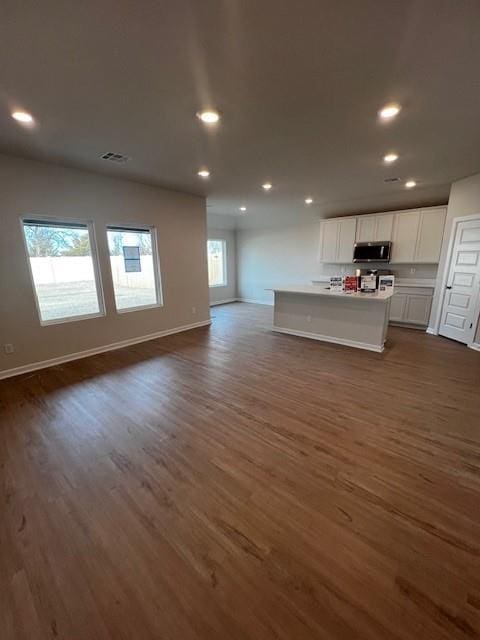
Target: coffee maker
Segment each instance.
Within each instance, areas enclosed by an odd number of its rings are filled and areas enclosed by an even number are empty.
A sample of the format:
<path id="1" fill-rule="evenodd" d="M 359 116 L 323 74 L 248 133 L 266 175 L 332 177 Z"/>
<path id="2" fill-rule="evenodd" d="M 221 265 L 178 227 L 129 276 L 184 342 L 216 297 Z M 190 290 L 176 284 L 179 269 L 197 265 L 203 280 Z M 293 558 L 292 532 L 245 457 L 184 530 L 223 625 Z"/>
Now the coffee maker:
<path id="1" fill-rule="evenodd" d="M 355 274 L 357 278 L 357 288 L 360 292 L 361 288 L 361 276 L 366 275 L 371 275 L 376 277 L 376 289 L 378 289 L 379 276 L 388 275 L 392 275 L 391 270 L 381 269 L 380 270 L 374 269 L 357 269 Z"/>

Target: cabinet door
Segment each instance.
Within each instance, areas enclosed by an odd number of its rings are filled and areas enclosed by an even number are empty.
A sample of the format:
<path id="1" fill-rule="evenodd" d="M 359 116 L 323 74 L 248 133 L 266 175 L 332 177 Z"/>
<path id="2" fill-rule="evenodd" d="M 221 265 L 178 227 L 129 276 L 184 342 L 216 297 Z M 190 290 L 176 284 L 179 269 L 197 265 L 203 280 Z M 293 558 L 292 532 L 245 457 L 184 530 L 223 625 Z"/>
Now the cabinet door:
<path id="1" fill-rule="evenodd" d="M 408 295 L 405 313 L 405 321 L 419 325 L 428 325 L 432 301 L 432 297 L 423 295 L 413 295 Z"/>
<path id="2" fill-rule="evenodd" d="M 357 223 L 356 242 L 370 242 L 375 240 L 375 216 L 358 216 Z"/>
<path id="3" fill-rule="evenodd" d="M 420 211 L 416 210 L 395 213 L 392 243 L 392 252 L 391 263 L 411 263 L 415 261 L 416 248 L 420 219 Z"/>
<path id="4" fill-rule="evenodd" d="M 419 230 L 415 258 L 415 262 L 424 263 L 438 263 L 439 259 L 443 235 L 446 213 L 445 209 L 439 210 L 423 210 L 420 217 Z"/>
<path id="5" fill-rule="evenodd" d="M 390 241 L 392 237 L 393 222 L 394 218 L 394 214 L 383 214 L 375 216 L 375 230 L 374 241 Z"/>
<path id="6" fill-rule="evenodd" d="M 320 247 L 319 258 L 321 262 L 332 263 L 336 262 L 338 245 L 339 225 L 338 219 L 332 219 L 332 220 L 321 221 L 320 232 Z"/>
<path id="7" fill-rule="evenodd" d="M 393 321 L 403 321 L 405 316 L 405 310 L 407 302 L 407 294 L 398 293 L 394 293 L 391 299 L 390 308 L 390 314 L 389 319 Z"/>
<path id="8" fill-rule="evenodd" d="M 355 218 L 347 218 L 345 219 L 340 219 L 338 248 L 336 261 L 340 263 L 353 263 L 353 252 L 355 240 L 357 219 Z"/>

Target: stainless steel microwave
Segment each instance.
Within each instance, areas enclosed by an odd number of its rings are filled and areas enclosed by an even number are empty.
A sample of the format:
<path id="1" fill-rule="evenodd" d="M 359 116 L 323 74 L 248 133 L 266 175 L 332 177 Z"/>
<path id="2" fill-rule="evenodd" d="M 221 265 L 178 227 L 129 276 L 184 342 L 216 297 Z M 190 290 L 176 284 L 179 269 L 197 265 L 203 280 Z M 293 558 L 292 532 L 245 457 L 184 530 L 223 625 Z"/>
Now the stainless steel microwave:
<path id="1" fill-rule="evenodd" d="M 389 262 L 391 253 L 391 242 L 363 242 L 354 244 L 354 249 L 353 262 L 356 263 L 379 262 Z"/>

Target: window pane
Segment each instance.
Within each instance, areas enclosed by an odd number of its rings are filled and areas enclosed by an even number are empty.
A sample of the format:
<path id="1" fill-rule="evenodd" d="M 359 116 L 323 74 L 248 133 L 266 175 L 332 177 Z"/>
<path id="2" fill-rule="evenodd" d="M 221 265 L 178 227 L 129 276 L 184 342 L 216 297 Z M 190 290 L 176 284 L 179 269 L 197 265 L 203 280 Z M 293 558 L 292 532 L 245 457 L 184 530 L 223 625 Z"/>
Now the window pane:
<path id="1" fill-rule="evenodd" d="M 158 303 L 154 261 L 158 260 L 153 254 L 153 247 L 151 234 L 149 230 L 107 229 L 112 274 L 116 305 L 118 310 L 154 305 Z"/>
<path id="2" fill-rule="evenodd" d="M 209 282 L 209 286 L 226 286 L 226 268 L 225 264 L 226 244 L 224 240 L 208 240 L 207 245 L 208 268 Z"/>
<path id="3" fill-rule="evenodd" d="M 24 230 L 39 309 L 41 321 L 45 322 L 97 314 L 100 312 L 89 234 L 87 225 L 50 224 L 46 222 L 36 222 L 30 221 L 24 223 Z"/>

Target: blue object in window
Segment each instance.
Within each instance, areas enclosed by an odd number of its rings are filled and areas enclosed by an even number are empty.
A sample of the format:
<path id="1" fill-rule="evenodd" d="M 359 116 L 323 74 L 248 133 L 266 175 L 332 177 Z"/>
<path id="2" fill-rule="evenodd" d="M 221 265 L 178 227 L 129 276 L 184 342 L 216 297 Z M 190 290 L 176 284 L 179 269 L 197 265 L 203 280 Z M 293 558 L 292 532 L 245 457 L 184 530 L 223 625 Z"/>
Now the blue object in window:
<path id="1" fill-rule="evenodd" d="M 124 259 L 125 272 L 141 272 L 141 268 L 140 249 L 138 246 L 122 246 Z"/>

